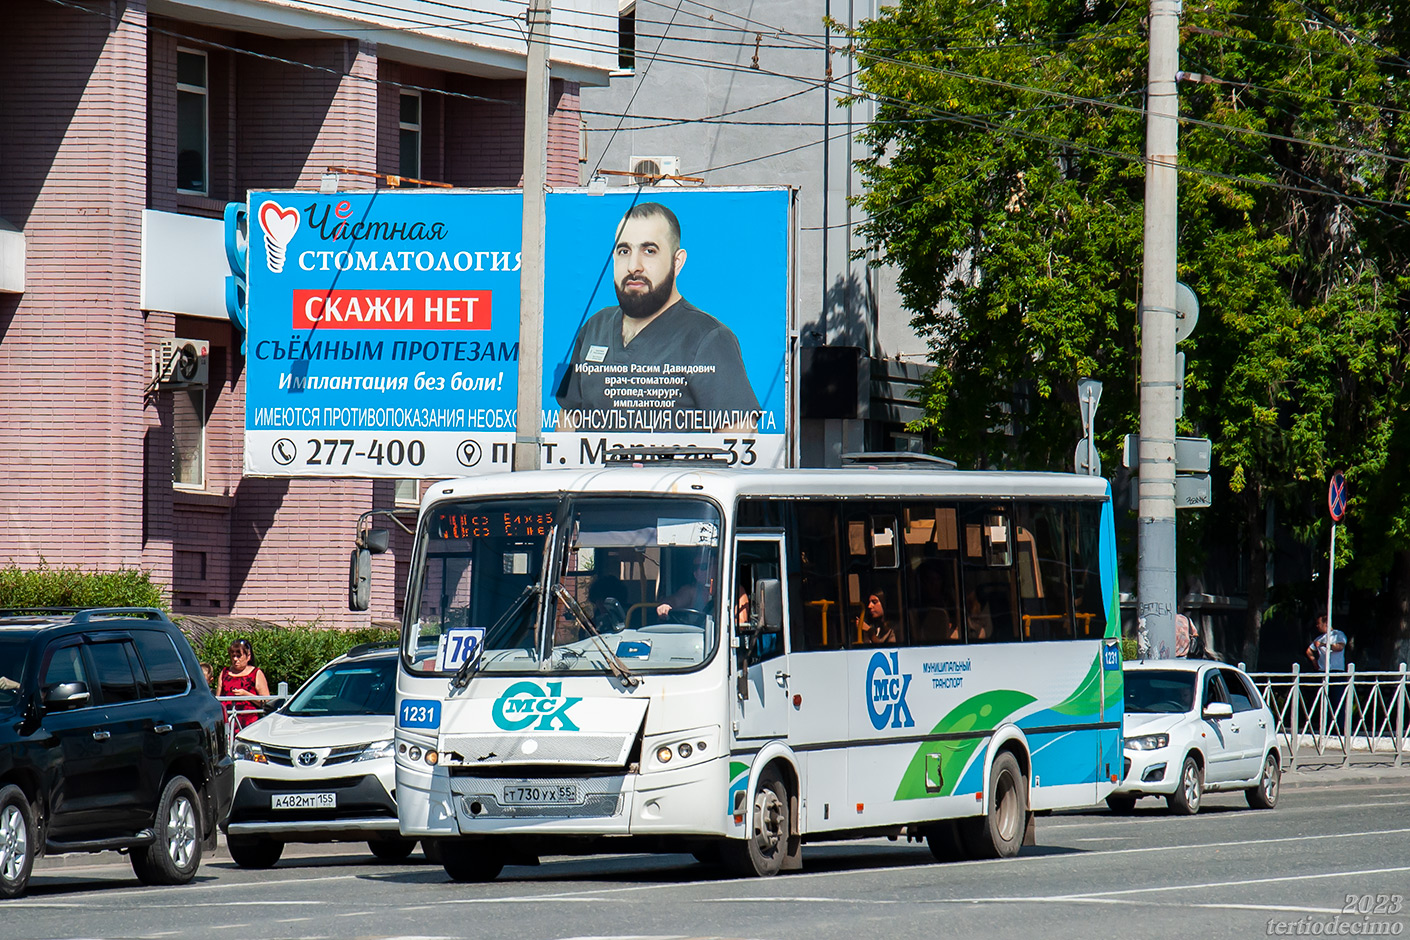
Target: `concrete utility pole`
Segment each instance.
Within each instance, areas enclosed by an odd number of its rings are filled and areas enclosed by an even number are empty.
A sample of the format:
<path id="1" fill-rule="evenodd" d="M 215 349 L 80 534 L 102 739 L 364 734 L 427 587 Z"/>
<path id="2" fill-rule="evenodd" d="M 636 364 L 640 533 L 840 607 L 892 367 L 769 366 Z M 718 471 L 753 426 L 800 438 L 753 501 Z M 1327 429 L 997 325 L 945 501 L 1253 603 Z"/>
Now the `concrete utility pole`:
<path id="1" fill-rule="evenodd" d="M 545 202 L 547 162 L 549 62 L 549 40 L 551 0 L 530 0 L 527 12 L 528 21 L 523 172 L 523 222 L 521 257 L 521 300 L 516 435 L 513 463 L 515 471 L 541 468 L 542 347 L 545 271 Z"/>
<path id="2" fill-rule="evenodd" d="M 1148 81 L 1143 290 L 1140 331 L 1141 360 L 1138 537 L 1138 615 L 1143 618 L 1154 657 L 1174 656 L 1176 602 L 1175 441 L 1176 403 L 1176 286 L 1178 119 L 1177 75 L 1180 0 L 1151 0 Z"/>

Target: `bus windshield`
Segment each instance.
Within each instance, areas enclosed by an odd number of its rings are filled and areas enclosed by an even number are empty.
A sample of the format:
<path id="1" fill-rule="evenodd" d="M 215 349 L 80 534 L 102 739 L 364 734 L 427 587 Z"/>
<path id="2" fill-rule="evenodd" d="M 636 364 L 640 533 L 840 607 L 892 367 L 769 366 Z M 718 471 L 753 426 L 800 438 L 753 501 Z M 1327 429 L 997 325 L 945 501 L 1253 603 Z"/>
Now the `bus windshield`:
<path id="1" fill-rule="evenodd" d="M 695 668 L 711 658 L 718 642 L 717 586 L 720 582 L 721 519 L 715 506 L 701 499 L 599 497 L 570 501 L 561 529 L 554 526 L 560 503 L 550 498 L 449 502 L 432 507 L 423 523 L 424 566 L 412 583 L 419 586 L 404 639 L 404 654 L 413 672 L 454 673 L 469 660 L 475 672 L 652 672 Z M 555 532 L 563 542 L 553 571 L 546 571 Z"/>

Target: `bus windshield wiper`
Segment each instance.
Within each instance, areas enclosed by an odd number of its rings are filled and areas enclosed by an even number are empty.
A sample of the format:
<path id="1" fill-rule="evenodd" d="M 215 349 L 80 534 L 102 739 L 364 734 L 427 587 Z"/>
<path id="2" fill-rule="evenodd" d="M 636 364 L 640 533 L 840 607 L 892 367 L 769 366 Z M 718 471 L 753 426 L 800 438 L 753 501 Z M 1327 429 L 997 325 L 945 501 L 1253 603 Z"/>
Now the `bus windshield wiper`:
<path id="1" fill-rule="evenodd" d="M 527 585 L 506 611 L 486 632 L 479 649 L 472 655 L 467 657 L 451 680 L 451 687 L 456 690 L 465 688 L 479 661 L 483 658 L 485 650 L 489 645 L 492 638 L 498 639 L 500 633 L 522 610 L 529 597 L 537 595 L 542 590 L 536 582 Z"/>
<path id="2" fill-rule="evenodd" d="M 561 600 L 566 608 L 594 640 L 599 650 L 603 653 L 611 672 L 630 688 L 636 688 L 643 681 L 632 672 L 610 649 L 605 640 L 572 595 L 560 581 L 553 588 L 554 596 Z"/>

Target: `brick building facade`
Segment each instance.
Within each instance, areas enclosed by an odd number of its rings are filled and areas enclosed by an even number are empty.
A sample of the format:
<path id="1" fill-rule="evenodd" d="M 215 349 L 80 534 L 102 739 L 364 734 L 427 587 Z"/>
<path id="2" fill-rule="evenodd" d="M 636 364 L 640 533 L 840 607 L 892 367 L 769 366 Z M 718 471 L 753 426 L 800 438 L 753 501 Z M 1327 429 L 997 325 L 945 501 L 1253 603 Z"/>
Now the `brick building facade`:
<path id="1" fill-rule="evenodd" d="M 352 1 L 332 20 L 325 4 L 252 0 L 222 4 L 219 16 L 190 0 L 6 0 L 0 42 L 0 221 L 0 296 L 0 450 L 9 458 L 0 485 L 0 564 L 145 568 L 170 588 L 174 613 L 364 624 L 370 617 L 346 612 L 346 559 L 358 513 L 393 504 L 395 482 L 250 478 L 242 474 L 244 394 L 240 332 L 222 312 L 220 278 L 196 279 L 197 303 L 143 301 L 168 292 L 163 279 L 209 255 L 224 206 L 252 189 L 316 188 L 328 166 L 404 175 L 404 94 L 416 96 L 418 176 L 464 187 L 517 186 L 521 181 L 524 82 L 522 42 L 514 29 L 486 39 L 485 30 L 431 30 L 431 13 L 417 26 L 379 21 Z M 605 82 L 616 57 L 586 51 L 555 67 L 551 93 L 549 183 L 579 184 L 579 87 Z M 210 382 L 199 395 L 152 385 L 152 353 L 164 336 L 210 341 Z M 406 554 L 394 551 L 376 562 L 372 618 L 394 617 Z M 194 99 L 205 107 L 204 159 L 195 177 L 183 142 L 182 111 Z M 465 21 L 525 3 L 437 3 L 442 18 Z M 157 240 L 155 232 L 190 223 L 201 244 Z M 182 439 L 185 482 L 175 482 L 173 446 Z M 345 190 L 375 186 L 369 177 L 343 176 Z M 610 0 L 565 4 L 587 16 Z"/>

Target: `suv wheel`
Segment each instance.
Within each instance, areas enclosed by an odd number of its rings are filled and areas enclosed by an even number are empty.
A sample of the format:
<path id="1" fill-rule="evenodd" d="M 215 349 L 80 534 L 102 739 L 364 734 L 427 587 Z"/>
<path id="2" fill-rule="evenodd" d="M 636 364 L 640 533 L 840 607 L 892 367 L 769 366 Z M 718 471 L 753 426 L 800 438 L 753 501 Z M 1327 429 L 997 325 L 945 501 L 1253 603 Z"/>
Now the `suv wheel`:
<path id="1" fill-rule="evenodd" d="M 159 801 L 153 827 L 155 843 L 131 850 L 131 862 L 138 879 L 146 885 L 176 885 L 190 882 L 198 869 L 202 854 L 200 805 L 194 788 L 185 777 L 176 776 L 168 782 Z"/>
<path id="2" fill-rule="evenodd" d="M 285 843 L 266 839 L 227 836 L 226 845 L 232 860 L 241 868 L 258 869 L 267 869 L 275 865 L 282 855 Z"/>
<path id="3" fill-rule="evenodd" d="M 0 898 L 15 898 L 25 891 L 31 873 L 36 850 L 34 814 L 24 794 L 17 786 L 10 785 L 0 788 Z"/>

